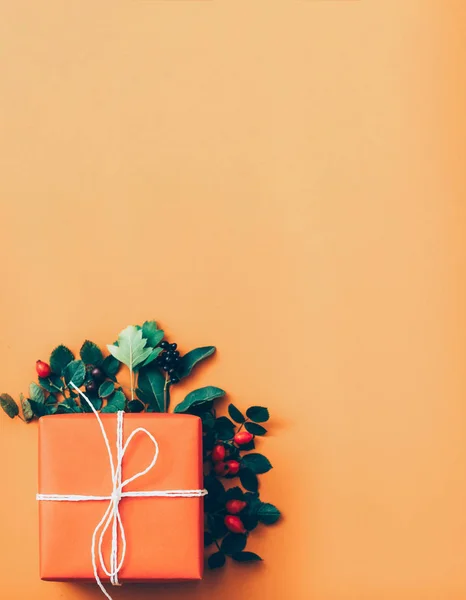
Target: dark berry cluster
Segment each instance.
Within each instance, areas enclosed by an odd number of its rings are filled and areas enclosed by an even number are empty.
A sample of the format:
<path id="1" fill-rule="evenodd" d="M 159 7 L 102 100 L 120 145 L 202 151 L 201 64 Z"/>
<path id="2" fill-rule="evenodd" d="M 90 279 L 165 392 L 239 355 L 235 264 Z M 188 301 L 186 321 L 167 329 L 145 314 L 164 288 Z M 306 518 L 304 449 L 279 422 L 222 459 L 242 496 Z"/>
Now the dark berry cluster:
<path id="1" fill-rule="evenodd" d="M 93 367 L 90 374 L 92 378 L 88 380 L 85 387 L 88 394 L 97 394 L 99 386 L 105 378 L 104 373 L 97 367 Z"/>
<path id="2" fill-rule="evenodd" d="M 166 341 L 162 341 L 160 345 L 163 351 L 157 358 L 157 362 L 160 368 L 167 372 L 170 378 L 170 383 L 175 384 L 179 382 L 179 377 L 177 376 L 176 369 L 180 359 L 180 353 L 177 349 L 177 344 L 175 343 L 170 344 Z"/>

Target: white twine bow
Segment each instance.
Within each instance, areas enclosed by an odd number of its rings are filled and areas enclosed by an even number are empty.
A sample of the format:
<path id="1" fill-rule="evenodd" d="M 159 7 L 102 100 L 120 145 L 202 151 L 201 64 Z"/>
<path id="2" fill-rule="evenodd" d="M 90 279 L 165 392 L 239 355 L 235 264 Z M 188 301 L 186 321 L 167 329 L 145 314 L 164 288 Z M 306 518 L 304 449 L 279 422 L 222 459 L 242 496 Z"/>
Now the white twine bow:
<path id="1" fill-rule="evenodd" d="M 98 568 L 96 556 L 96 544 L 101 569 L 110 579 L 110 583 L 115 586 L 121 585 L 118 579 L 118 574 L 124 563 L 127 546 L 125 532 L 119 509 L 120 500 L 125 497 L 199 497 L 207 495 L 206 489 L 149 491 L 123 491 L 128 484 L 145 475 L 155 466 L 159 453 L 159 446 L 153 435 L 146 428 L 139 427 L 132 432 L 123 447 L 123 411 L 117 412 L 116 465 L 114 463 L 109 440 L 99 414 L 85 394 L 72 382 L 70 384 L 88 404 L 96 417 L 107 449 L 112 477 L 113 490 L 111 494 L 106 496 L 92 495 L 44 494 L 37 494 L 37 501 L 69 501 L 73 502 L 88 501 L 110 501 L 103 516 L 93 533 L 91 551 L 93 570 L 95 579 L 99 587 L 108 600 L 113 600 L 102 583 L 98 573 Z M 122 481 L 122 464 L 123 458 L 131 441 L 139 433 L 145 433 L 154 445 L 154 456 L 149 466 L 126 480 Z M 111 526 L 111 542 L 110 567 L 108 570 L 103 556 L 102 549 L 104 537 Z M 121 556 L 119 560 L 119 541 L 120 537 L 122 542 Z"/>

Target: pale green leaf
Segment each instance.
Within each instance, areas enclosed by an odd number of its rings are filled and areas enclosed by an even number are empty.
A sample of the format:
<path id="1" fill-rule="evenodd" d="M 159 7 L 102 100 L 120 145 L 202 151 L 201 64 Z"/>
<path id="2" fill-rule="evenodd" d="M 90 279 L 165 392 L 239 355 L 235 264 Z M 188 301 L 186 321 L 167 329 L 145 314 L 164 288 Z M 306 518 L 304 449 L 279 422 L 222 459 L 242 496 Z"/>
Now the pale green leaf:
<path id="1" fill-rule="evenodd" d="M 121 331 L 118 338 L 118 345 L 108 345 L 107 347 L 110 353 L 118 360 L 131 369 L 143 362 L 148 358 L 152 351 L 152 347 L 146 347 L 147 340 L 143 338 L 142 330 L 138 329 L 134 326 L 129 326 Z"/>
<path id="2" fill-rule="evenodd" d="M 148 340 L 148 345 L 154 348 L 161 342 L 164 336 L 164 331 L 157 328 L 157 325 L 155 321 L 146 321 L 142 327 L 142 333 L 144 338 Z"/>

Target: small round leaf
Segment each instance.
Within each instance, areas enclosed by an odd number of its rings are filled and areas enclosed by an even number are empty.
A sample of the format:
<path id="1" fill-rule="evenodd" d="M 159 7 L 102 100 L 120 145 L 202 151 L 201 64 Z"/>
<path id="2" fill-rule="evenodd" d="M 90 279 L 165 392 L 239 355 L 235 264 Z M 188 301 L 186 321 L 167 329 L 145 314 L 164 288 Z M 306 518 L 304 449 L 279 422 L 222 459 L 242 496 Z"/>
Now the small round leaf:
<path id="1" fill-rule="evenodd" d="M 223 567 L 225 563 L 225 555 L 221 552 L 217 552 L 213 554 L 208 558 L 208 565 L 210 569 L 213 569 Z"/>
<path id="2" fill-rule="evenodd" d="M 243 466 L 248 468 L 256 474 L 262 474 L 267 472 L 273 467 L 269 461 L 264 455 L 257 453 L 252 453 L 245 456 L 242 458 Z M 254 489 L 250 491 L 255 491 Z"/>
<path id="3" fill-rule="evenodd" d="M 267 503 L 261 503 L 256 512 L 257 518 L 263 523 L 267 525 L 275 523 L 280 517 L 280 512 L 273 504 Z"/>
<path id="4" fill-rule="evenodd" d="M 247 417 L 251 420 L 257 423 L 266 422 L 269 418 L 269 412 L 267 408 L 259 406 L 251 406 L 246 412 Z"/>
<path id="5" fill-rule="evenodd" d="M 247 468 L 242 468 L 239 473 L 241 483 L 245 489 L 251 492 L 257 492 L 258 488 L 258 481 L 257 477 L 254 472 Z"/>
<path id="6" fill-rule="evenodd" d="M 115 384 L 111 381 L 104 381 L 100 386 L 98 392 L 98 393 L 101 398 L 105 398 L 111 395 L 113 392 L 115 388 Z"/>
<path id="7" fill-rule="evenodd" d="M 233 404 L 229 404 L 228 409 L 229 414 L 232 419 L 237 423 L 244 423 L 245 419 L 244 415 L 242 414 L 240 410 L 236 408 Z"/>
<path id="8" fill-rule="evenodd" d="M 245 562 L 262 561 L 262 558 L 258 555 L 252 552 L 244 551 L 245 552 L 240 552 L 232 555 L 233 560 L 237 561 L 238 562 Z"/>
<path id="9" fill-rule="evenodd" d="M 267 433 L 267 429 L 260 425 L 253 422 L 247 422 L 245 425 L 245 429 L 250 433 L 257 436 L 262 436 L 266 434 Z"/>
<path id="10" fill-rule="evenodd" d="M 231 555 L 235 553 L 240 552 L 245 548 L 247 541 L 247 536 L 243 534 L 228 533 L 222 541 L 221 546 L 221 551 L 228 555 Z"/>

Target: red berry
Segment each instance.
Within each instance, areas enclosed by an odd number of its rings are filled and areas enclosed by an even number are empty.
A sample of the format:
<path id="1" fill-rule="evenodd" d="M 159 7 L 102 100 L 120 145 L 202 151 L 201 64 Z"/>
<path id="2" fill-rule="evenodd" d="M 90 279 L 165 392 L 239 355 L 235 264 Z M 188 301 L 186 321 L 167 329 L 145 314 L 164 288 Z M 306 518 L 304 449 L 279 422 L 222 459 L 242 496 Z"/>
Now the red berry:
<path id="1" fill-rule="evenodd" d="M 225 476 L 228 472 L 228 467 L 226 463 L 224 462 L 216 462 L 214 466 L 214 470 L 217 476 Z"/>
<path id="2" fill-rule="evenodd" d="M 248 504 L 244 501 L 236 499 L 232 499 L 227 502 L 226 505 L 227 512 L 234 515 L 240 513 L 247 505 Z"/>
<path id="3" fill-rule="evenodd" d="M 214 462 L 220 462 L 224 460 L 225 459 L 226 451 L 224 445 L 220 444 L 217 445 L 212 449 L 211 457 Z"/>
<path id="4" fill-rule="evenodd" d="M 44 377 L 42 378 L 49 377 L 51 374 L 51 370 L 50 365 L 40 360 L 36 360 L 36 372 L 38 373 L 39 377 Z"/>
<path id="5" fill-rule="evenodd" d="M 238 534 L 245 533 L 246 530 L 242 521 L 238 516 L 228 515 L 224 518 L 224 523 L 228 530 L 234 533 Z"/>
<path id="6" fill-rule="evenodd" d="M 242 431 L 237 433 L 236 433 L 234 437 L 234 442 L 239 446 L 245 445 L 250 443 L 253 439 L 253 435 L 250 433 L 246 431 Z"/>
<path id="7" fill-rule="evenodd" d="M 226 462 L 227 470 L 228 474 L 232 475 L 236 475 L 239 472 L 240 468 L 240 463 L 236 460 L 230 460 Z"/>

